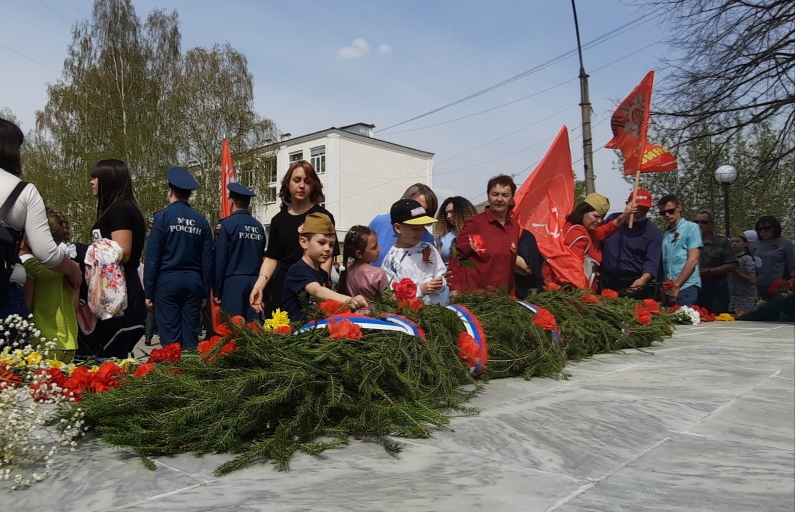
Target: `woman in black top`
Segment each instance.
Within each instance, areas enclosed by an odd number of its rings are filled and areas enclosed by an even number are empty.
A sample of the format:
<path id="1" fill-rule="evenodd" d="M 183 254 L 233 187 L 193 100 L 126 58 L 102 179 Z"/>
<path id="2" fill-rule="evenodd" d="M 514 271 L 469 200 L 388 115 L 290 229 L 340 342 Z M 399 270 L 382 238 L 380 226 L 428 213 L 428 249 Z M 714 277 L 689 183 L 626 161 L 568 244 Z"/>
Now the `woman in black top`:
<path id="1" fill-rule="evenodd" d="M 146 310 L 143 290 L 137 271 L 144 245 L 146 234 L 145 220 L 133 193 L 132 180 L 128 167 L 122 160 L 108 159 L 97 163 L 91 171 L 91 183 L 93 195 L 97 198 L 97 220 L 91 230 L 92 240 L 110 239 L 119 244 L 123 252 L 122 264 L 125 275 L 128 303 L 123 316 L 98 321 L 94 330 L 89 334 L 79 333 L 77 356 L 85 356 L 126 358 L 144 333 L 145 327 Z"/>
<path id="2" fill-rule="evenodd" d="M 272 219 L 266 253 L 259 273 L 259 277 L 253 288 L 250 298 L 251 307 L 258 312 L 264 311 L 268 316 L 281 307 L 281 300 L 285 277 L 290 266 L 303 257 L 303 251 L 299 243 L 299 230 L 308 214 L 317 212 L 328 215 L 334 225 L 334 217 L 318 203 L 323 201 L 323 187 L 311 163 L 302 160 L 291 165 L 282 181 L 279 196 L 289 203 L 289 207 L 283 209 Z M 330 272 L 332 258 L 323 267 L 326 272 Z M 333 256 L 339 255 L 339 247 L 335 246 Z"/>

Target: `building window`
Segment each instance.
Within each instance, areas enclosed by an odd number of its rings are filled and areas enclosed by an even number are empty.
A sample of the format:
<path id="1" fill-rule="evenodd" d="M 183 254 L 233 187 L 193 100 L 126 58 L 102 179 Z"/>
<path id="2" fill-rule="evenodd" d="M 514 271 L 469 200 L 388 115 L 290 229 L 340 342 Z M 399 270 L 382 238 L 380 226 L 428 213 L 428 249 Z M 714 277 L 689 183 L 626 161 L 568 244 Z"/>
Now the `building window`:
<path id="1" fill-rule="evenodd" d="M 275 159 L 268 159 L 265 164 L 265 172 L 267 179 L 267 184 L 272 184 L 277 183 L 277 167 Z"/>
<path id="2" fill-rule="evenodd" d="M 325 146 L 319 146 L 321 147 L 311 148 L 311 163 L 317 174 L 325 174 Z"/>
<path id="3" fill-rule="evenodd" d="M 274 186 L 270 186 L 265 189 L 265 203 L 268 204 L 275 203 L 277 199 L 276 187 Z"/>
<path id="4" fill-rule="evenodd" d="M 289 154 L 289 162 L 290 164 L 303 160 L 303 151 L 299 151 L 294 153 Z"/>

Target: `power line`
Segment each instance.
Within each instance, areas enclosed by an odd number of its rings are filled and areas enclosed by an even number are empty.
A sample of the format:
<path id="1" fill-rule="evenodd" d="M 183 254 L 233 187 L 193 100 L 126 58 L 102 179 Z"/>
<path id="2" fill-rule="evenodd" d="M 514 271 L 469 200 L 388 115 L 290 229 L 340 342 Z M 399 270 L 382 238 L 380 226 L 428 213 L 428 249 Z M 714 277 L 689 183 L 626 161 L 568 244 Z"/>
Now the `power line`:
<path id="1" fill-rule="evenodd" d="M 53 68 L 34 59 L 16 51 L 2 44 L 0 44 L 0 48 L 1 47 L 24 58 L 29 60 L 53 71 L 60 72 L 60 70 Z"/>
<path id="2" fill-rule="evenodd" d="M 553 86 L 515 100 L 484 110 L 471 114 L 457 118 L 433 124 L 420 127 L 382 134 L 384 136 L 416 131 L 446 124 L 472 117 L 508 106 L 513 104 L 539 95 L 567 84 L 579 80 L 579 78 L 574 78 L 557 84 Z M 658 40 L 631 53 L 610 62 L 591 71 L 591 74 L 605 68 L 662 42 L 664 40 Z"/>
<path id="3" fill-rule="evenodd" d="M 560 61 L 576 53 L 576 49 L 564 53 L 532 68 L 477 92 L 422 114 L 401 122 L 376 131 L 378 133 L 413 121 L 440 111 L 454 105 L 459 104 L 525 77 Z M 646 23 L 653 18 L 643 21 L 648 15 L 629 22 L 606 33 L 587 43 L 584 47 L 589 48 L 611 39 L 614 34 L 617 36 L 619 32 L 625 29 L 628 30 Z"/>
<path id="4" fill-rule="evenodd" d="M 59 13 L 46 4 L 41 0 L 38 0 L 42 5 L 55 14 L 71 26 L 73 25 L 72 23 Z"/>
<path id="5" fill-rule="evenodd" d="M 79 6 L 74 4 L 69 0 L 65 0 L 68 4 L 72 6 L 81 16 L 86 16 L 91 17 L 91 14 L 86 11 L 82 6 Z"/>

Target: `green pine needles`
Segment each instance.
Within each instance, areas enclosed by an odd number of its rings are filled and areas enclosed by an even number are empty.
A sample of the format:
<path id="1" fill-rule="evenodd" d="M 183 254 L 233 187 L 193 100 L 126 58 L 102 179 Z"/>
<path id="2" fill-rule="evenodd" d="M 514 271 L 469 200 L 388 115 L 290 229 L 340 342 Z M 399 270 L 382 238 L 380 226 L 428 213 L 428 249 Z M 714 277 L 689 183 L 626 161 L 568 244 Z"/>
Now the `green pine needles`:
<path id="1" fill-rule="evenodd" d="M 100 394 L 87 394 L 79 405 L 90 431 L 108 444 L 133 449 L 149 468 L 155 469 L 151 457 L 188 453 L 231 453 L 237 456 L 215 470 L 219 476 L 261 460 L 269 460 L 279 469 L 286 469 L 296 450 L 313 455 L 348 444 L 350 436 L 377 440 L 390 454 L 401 451 L 393 437 L 424 438 L 448 426 L 451 414 L 478 414 L 467 402 L 483 388 L 458 356 L 457 337 L 465 329 L 455 313 L 441 306 L 426 306 L 416 312 L 385 297 L 373 305 L 373 315 L 388 311 L 401 314 L 417 322 L 427 335 L 424 339 L 392 331 L 365 330 L 361 340 L 330 339 L 328 329 L 313 329 L 294 335 L 261 333 L 245 325 L 232 327 L 237 350 L 219 356 L 222 343 L 218 343 L 209 363 L 185 353 L 178 363 L 158 363 L 146 377 L 127 379 L 122 387 Z M 580 290 L 533 293 L 527 300 L 549 310 L 556 318 L 563 341 L 533 323 L 535 315 L 502 292 L 464 295 L 454 301 L 469 308 L 478 318 L 487 336 L 489 359 L 483 378 L 561 376 L 567 359 L 577 359 L 620 348 L 645 347 L 671 333 L 671 324 L 666 314 L 652 315 L 651 325 L 635 323 L 632 308 L 639 302 L 628 299 L 602 299 L 600 304 L 584 304 Z M 74 415 L 77 407 L 63 410 L 53 423 Z"/>

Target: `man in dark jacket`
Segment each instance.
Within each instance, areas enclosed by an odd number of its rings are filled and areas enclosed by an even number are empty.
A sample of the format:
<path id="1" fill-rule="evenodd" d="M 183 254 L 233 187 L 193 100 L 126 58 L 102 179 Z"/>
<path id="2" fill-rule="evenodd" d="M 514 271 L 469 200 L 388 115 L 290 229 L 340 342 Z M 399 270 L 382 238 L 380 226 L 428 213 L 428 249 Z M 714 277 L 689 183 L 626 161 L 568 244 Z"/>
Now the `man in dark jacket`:
<path id="1" fill-rule="evenodd" d="M 608 288 L 616 291 L 621 295 L 640 299 L 653 297 L 653 287 L 649 285 L 659 273 L 661 264 L 662 232 L 646 217 L 653 202 L 648 190 L 638 189 L 636 197 L 637 210 L 632 229 L 626 222 L 621 226 L 618 232 L 604 241 L 602 246 L 603 260 L 600 266 L 600 284 L 602 289 Z M 620 214 L 616 213 L 607 217 L 606 222 L 610 222 Z M 633 199 L 631 193 L 627 203 Z"/>

